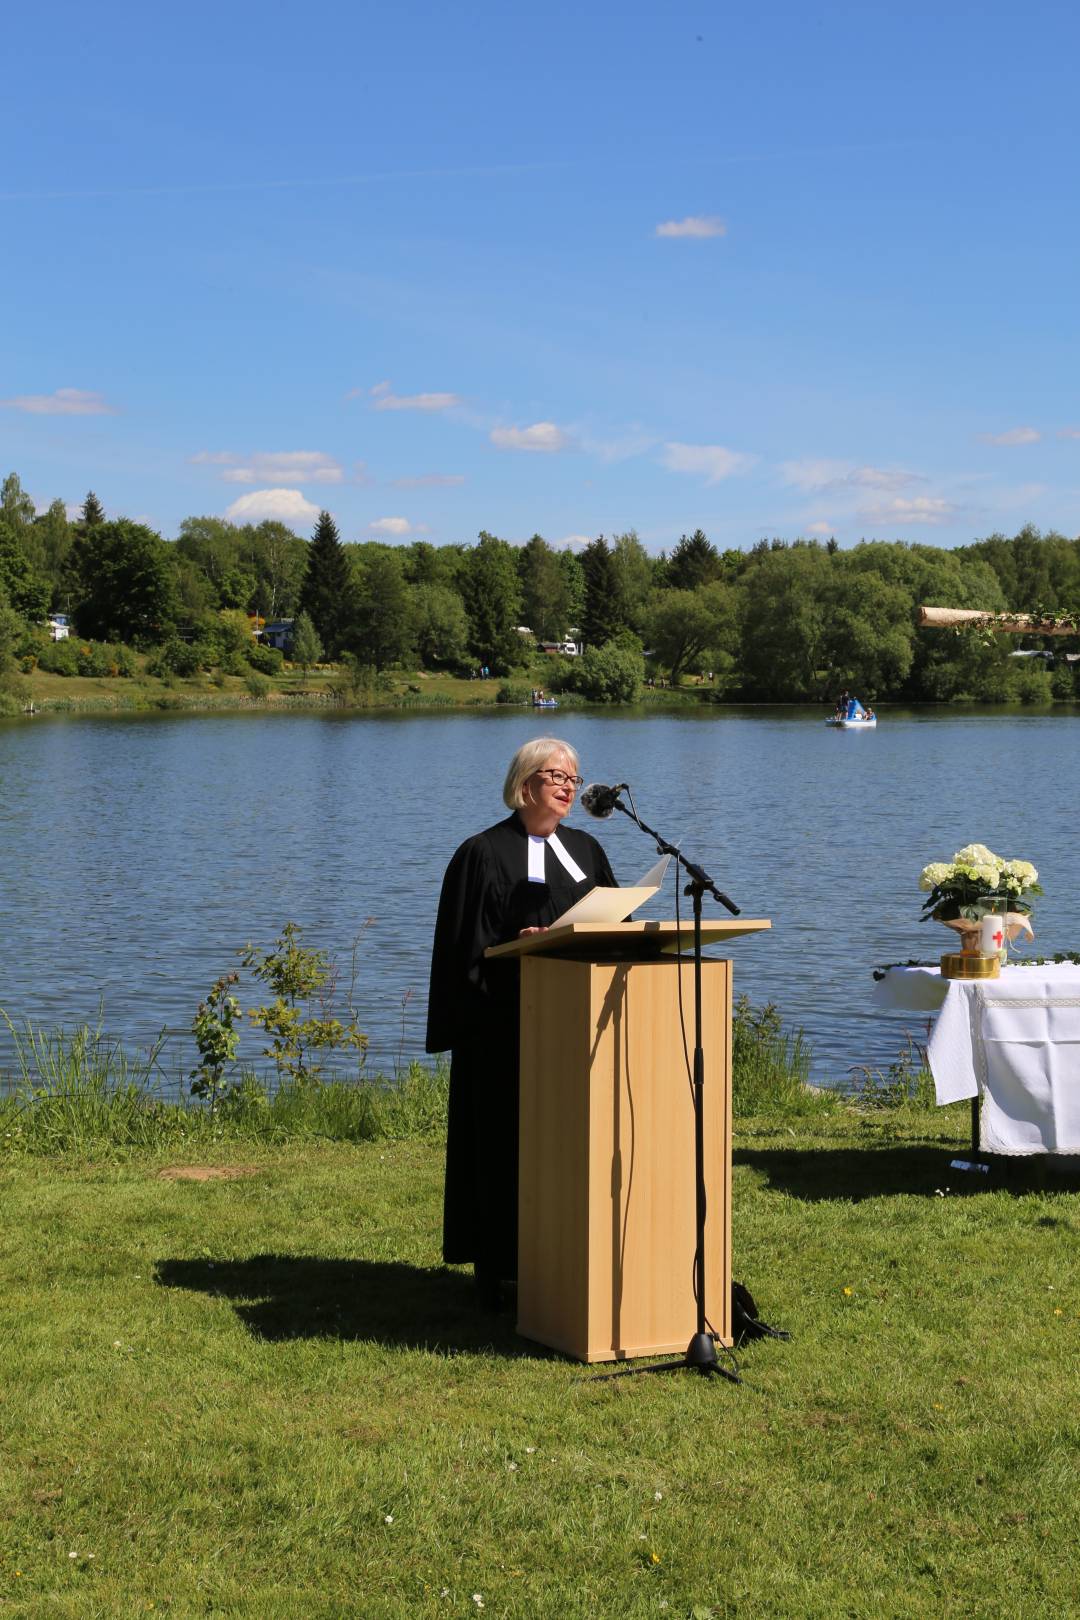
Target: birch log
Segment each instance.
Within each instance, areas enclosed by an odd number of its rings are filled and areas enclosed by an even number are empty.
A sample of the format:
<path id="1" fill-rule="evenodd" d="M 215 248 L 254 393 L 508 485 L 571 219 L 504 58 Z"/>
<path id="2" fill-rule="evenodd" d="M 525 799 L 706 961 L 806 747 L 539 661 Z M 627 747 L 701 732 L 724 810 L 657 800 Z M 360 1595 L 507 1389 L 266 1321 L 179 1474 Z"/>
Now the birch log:
<path id="1" fill-rule="evenodd" d="M 952 628 L 967 624 L 976 624 L 995 631 L 1014 634 L 1078 635 L 1076 623 L 1064 623 L 1040 619 L 1025 614 L 987 613 L 976 610 L 961 610 L 936 607 L 920 606 L 918 623 L 921 627 L 936 628 Z"/>

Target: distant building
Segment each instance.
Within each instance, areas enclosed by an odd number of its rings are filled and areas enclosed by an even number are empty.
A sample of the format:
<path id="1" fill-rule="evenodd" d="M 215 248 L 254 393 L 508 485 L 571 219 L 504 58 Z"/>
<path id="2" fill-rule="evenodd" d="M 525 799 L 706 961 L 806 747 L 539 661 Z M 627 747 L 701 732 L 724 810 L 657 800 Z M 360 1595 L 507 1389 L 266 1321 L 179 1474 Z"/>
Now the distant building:
<path id="1" fill-rule="evenodd" d="M 294 618 L 267 621 L 259 634 L 258 639 L 265 644 L 281 651 L 288 656 L 292 650 Z"/>
<path id="2" fill-rule="evenodd" d="M 69 638 L 70 632 L 69 615 L 59 613 L 50 615 L 47 624 L 51 640 L 55 642 Z"/>

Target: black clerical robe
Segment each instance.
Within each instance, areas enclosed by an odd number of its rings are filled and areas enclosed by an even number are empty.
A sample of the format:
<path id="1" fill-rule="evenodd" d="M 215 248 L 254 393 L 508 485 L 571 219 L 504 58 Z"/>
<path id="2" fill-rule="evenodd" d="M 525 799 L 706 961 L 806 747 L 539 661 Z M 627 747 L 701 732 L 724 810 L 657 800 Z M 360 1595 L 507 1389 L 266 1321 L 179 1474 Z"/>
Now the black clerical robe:
<path id="1" fill-rule="evenodd" d="M 453 856 L 444 878 L 435 931 L 431 970 L 426 1051 L 452 1050 L 445 1191 L 443 1253 L 447 1263 L 475 1262 L 505 1279 L 517 1276 L 519 965 L 516 960 L 485 960 L 485 948 L 517 938 L 523 928 L 547 926 L 594 886 L 617 886 L 603 847 L 588 834 L 566 826 L 557 828 L 557 838 L 586 878 L 577 883 L 548 844 L 544 849 L 544 882 L 529 880 L 529 838 L 517 813 L 465 842 Z"/>

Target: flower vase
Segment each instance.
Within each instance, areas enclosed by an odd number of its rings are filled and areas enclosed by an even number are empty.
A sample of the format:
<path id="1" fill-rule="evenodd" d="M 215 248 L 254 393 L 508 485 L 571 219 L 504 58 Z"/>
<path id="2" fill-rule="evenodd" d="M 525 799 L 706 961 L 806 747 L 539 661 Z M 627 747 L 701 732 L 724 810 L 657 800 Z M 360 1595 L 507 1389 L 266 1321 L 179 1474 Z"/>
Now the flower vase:
<path id="1" fill-rule="evenodd" d="M 982 917 L 970 915 L 947 919 L 938 919 L 960 935 L 960 950 L 941 954 L 940 963 L 942 978 L 990 980 L 999 977 L 1001 962 L 997 947 L 986 953 L 983 947 L 984 937 L 990 942 L 990 933 L 984 934 Z M 976 907 L 964 908 L 973 912 Z"/>

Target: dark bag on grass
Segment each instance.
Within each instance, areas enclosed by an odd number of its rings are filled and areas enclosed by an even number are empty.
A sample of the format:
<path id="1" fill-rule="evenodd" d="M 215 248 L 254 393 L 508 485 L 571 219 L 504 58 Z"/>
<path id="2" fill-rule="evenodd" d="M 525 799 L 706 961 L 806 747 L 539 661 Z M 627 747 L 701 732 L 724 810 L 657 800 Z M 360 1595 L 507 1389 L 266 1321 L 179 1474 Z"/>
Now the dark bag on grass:
<path id="1" fill-rule="evenodd" d="M 749 1290 L 740 1282 L 732 1281 L 732 1332 L 735 1346 L 739 1346 L 752 1340 L 766 1337 L 782 1340 L 791 1339 L 788 1331 L 775 1329 L 761 1319 L 755 1302 Z"/>

